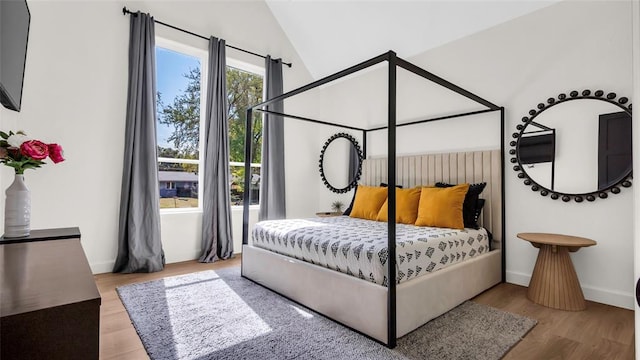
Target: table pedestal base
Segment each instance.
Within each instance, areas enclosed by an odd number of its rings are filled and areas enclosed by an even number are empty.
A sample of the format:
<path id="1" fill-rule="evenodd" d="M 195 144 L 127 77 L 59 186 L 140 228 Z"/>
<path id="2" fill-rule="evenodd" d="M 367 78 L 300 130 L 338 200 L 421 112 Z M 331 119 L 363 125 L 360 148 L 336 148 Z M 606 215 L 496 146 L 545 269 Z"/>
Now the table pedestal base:
<path id="1" fill-rule="evenodd" d="M 577 311 L 586 309 L 586 303 L 577 276 L 569 255 L 569 248 L 564 246 L 560 246 L 541 244 L 535 244 L 534 246 L 539 247 L 539 252 L 528 290 L 527 297 L 535 303 L 552 308 L 564 310 Z"/>

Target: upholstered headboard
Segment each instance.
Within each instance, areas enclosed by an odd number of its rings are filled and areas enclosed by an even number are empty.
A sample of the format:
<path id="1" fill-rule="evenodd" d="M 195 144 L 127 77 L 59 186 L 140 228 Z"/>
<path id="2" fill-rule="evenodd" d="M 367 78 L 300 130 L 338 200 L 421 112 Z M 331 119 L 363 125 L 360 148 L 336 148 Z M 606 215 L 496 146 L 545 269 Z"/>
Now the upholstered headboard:
<path id="1" fill-rule="evenodd" d="M 480 195 L 485 201 L 480 221 L 481 225 L 489 230 L 494 235 L 493 248 L 502 248 L 501 243 L 503 238 L 502 229 L 502 200 L 501 165 L 500 150 L 429 154 L 402 156 L 396 157 L 396 183 L 406 188 L 424 185 L 432 185 L 437 182 L 458 183 L 473 183 L 486 182 L 487 186 Z M 362 170 L 361 184 L 375 186 L 387 181 L 387 158 L 373 158 L 364 160 Z"/>

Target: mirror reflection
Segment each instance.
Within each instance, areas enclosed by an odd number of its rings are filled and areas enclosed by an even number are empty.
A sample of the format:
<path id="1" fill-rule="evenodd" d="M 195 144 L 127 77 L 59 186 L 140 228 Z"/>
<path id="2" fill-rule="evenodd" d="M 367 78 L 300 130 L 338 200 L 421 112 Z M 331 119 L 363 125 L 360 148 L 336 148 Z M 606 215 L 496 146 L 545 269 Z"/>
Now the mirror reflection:
<path id="1" fill-rule="evenodd" d="M 596 98 L 576 98 L 544 108 L 525 125 L 520 135 L 517 146 L 517 156 L 522 170 L 532 180 L 542 187 L 553 192 L 568 194 L 584 194 L 607 190 L 626 178 L 631 172 L 631 114 L 623 107 L 605 100 Z"/>
<path id="2" fill-rule="evenodd" d="M 345 159 L 348 159 L 350 154 L 353 150 L 353 144 L 345 138 L 336 138 L 326 149 L 323 161 L 323 166 L 326 179 L 334 188 L 343 188 L 353 181 L 354 175 L 349 173 L 348 166 L 335 166 L 335 164 L 345 163 Z M 330 165 L 334 163 L 334 167 Z"/>
<path id="3" fill-rule="evenodd" d="M 361 169 L 362 153 L 356 140 L 348 134 L 341 133 L 332 136 L 325 144 L 322 150 L 320 160 L 320 171 L 324 184 L 331 190 L 339 193 L 348 191 L 356 185 L 360 175 Z"/>

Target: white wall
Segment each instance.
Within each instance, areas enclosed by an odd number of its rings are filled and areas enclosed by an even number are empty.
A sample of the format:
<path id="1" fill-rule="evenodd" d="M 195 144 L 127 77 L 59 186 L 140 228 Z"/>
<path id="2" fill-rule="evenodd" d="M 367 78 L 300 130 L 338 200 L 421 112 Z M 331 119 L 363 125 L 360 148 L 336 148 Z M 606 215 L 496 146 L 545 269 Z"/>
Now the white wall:
<path id="1" fill-rule="evenodd" d="M 636 1 L 633 5 L 633 74 L 634 94 L 632 99 L 632 103 L 640 104 L 640 3 Z M 640 191 L 634 189 L 633 204 L 633 219 L 634 267 L 634 276 L 631 287 L 636 287 L 635 282 L 640 279 L 640 220 L 637 215 L 640 214 Z M 632 127 L 633 139 L 634 168 L 640 168 L 640 127 L 636 126 Z M 635 346 L 637 350 L 640 346 L 640 308 L 636 300 L 634 303 L 635 317 Z M 640 118 L 637 111 L 633 116 L 635 124 Z M 640 351 L 636 351 L 636 359 L 640 359 Z"/>
<path id="2" fill-rule="evenodd" d="M 507 150 L 511 135 L 528 111 L 548 98 L 570 90 L 599 89 L 629 97 L 633 94 L 632 81 L 631 1 L 591 2 L 565 1 L 408 59 L 418 65 L 497 104 L 506 107 L 506 138 Z M 587 299 L 633 309 L 632 282 L 633 267 L 632 200 L 633 188 L 592 203 L 566 203 L 542 197 L 523 184 L 512 169 L 506 153 L 506 219 L 507 281 L 527 286 L 535 263 L 538 250 L 515 236 L 520 232 L 544 232 L 570 234 L 595 239 L 599 244 L 571 255 Z M 472 119 L 459 119 L 399 129 L 397 136 L 398 154 L 457 150 L 499 148 L 499 115 L 486 114 Z M 324 96 L 340 95 L 331 102 L 339 107 L 327 112 L 326 117 L 356 117 L 364 124 L 384 124 L 386 111 L 385 92 L 375 93 L 371 89 L 387 75 L 385 70 L 367 73 L 353 83 L 343 82 L 332 87 Z M 428 115 L 439 115 L 457 107 L 469 111 L 468 102 L 457 102 L 447 93 L 437 95 L 427 88 L 418 88 L 416 84 L 404 89 L 399 74 L 399 120 L 418 119 L 421 110 L 430 109 Z M 386 131 L 369 135 L 369 155 L 386 155 Z M 379 99 L 373 113 L 364 114 L 356 104 L 372 98 Z M 364 84 L 364 89 L 359 92 L 354 89 Z"/>
<path id="3" fill-rule="evenodd" d="M 432 71 L 506 108 L 507 144 L 520 120 L 532 108 L 549 97 L 576 89 L 601 89 L 629 97 L 633 94 L 632 82 L 631 33 L 631 1 L 621 2 L 563 2 L 416 57 L 412 60 Z M 544 198 L 520 182 L 507 159 L 506 180 L 506 219 L 507 281 L 528 286 L 538 250 L 515 236 L 520 232 L 545 232 L 571 234 L 596 240 L 599 244 L 571 255 L 587 299 L 633 309 L 633 288 L 629 285 L 633 282 L 632 189 L 626 189 L 606 200 L 598 200 L 594 203 L 565 203 Z"/>
<path id="4" fill-rule="evenodd" d="M 127 89 L 129 16 L 122 16 L 122 6 L 151 13 L 156 19 L 206 35 L 210 34 L 226 39 L 229 44 L 264 54 L 268 53 L 294 63 L 292 68 L 283 68 L 285 91 L 309 82 L 310 76 L 282 31 L 263 2 L 113 1 L 29 1 L 31 23 L 23 99 L 23 110 L 19 113 L 0 109 L 0 124 L 2 130 L 23 129 L 30 135 L 48 142 L 59 142 L 64 148 L 67 161 L 54 166 L 50 164 L 26 174 L 26 181 L 32 192 L 32 229 L 80 226 L 83 246 L 94 273 L 111 271 L 117 251 L 117 236 Z M 162 241 L 168 262 L 194 259 L 199 254 L 201 213 L 162 215 Z M 289 189 L 294 196 L 303 193 L 305 184 L 316 179 L 314 173 L 294 169 L 287 173 Z M 206 41 L 168 30 L 157 25 L 156 34 L 206 49 Z M 242 215 L 234 209 L 233 218 L 235 251 L 240 251 Z M 302 202 L 288 207 L 291 215 L 315 212 L 315 199 L 312 204 Z M 263 59 L 228 50 L 228 57 L 263 66 Z M 2 166 L 0 185 L 4 190 L 13 177 L 11 169 Z M 287 154 L 286 162 L 296 162 L 306 156 L 301 150 Z M 286 126 L 286 133 L 293 131 L 305 138 L 310 130 Z M 300 140 L 295 138 L 285 144 L 286 149 L 298 147 Z"/>

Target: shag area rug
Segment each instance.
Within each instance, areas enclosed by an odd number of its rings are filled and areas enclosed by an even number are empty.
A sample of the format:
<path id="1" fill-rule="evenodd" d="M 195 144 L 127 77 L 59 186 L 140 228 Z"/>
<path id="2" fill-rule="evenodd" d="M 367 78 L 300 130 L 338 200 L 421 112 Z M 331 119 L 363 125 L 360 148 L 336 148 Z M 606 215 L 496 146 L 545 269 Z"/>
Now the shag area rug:
<path id="1" fill-rule="evenodd" d="M 119 287 L 117 291 L 151 359 L 350 359 L 499 359 L 525 335 L 536 324 L 534 320 L 471 302 L 466 302 L 398 340 L 397 348 L 389 349 L 382 345 L 240 276 L 239 267 L 219 270 L 201 272 Z"/>

